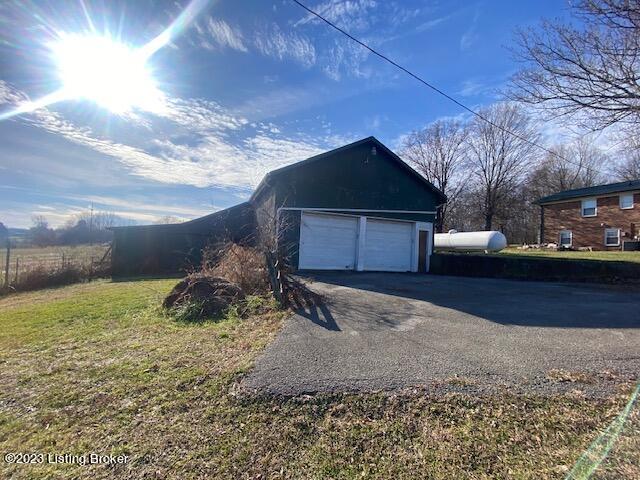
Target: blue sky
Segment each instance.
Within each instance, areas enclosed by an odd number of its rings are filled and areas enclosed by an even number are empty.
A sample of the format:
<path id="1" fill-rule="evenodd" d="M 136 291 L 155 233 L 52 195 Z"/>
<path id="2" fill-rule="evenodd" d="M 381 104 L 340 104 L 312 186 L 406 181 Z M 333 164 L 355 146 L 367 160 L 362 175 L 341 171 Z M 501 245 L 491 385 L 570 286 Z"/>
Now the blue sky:
<path id="1" fill-rule="evenodd" d="M 462 110 L 314 19 L 289 0 L 221 0 L 209 2 L 193 23 L 150 59 L 154 77 L 165 96 L 166 108 L 160 113 L 135 110 L 116 115 L 86 100 L 70 100 L 0 122 L 0 221 L 12 227 L 29 227 L 32 215 L 46 215 L 51 225 L 60 225 L 71 215 L 87 209 L 90 204 L 140 223 L 148 223 L 165 214 L 190 219 L 244 201 L 266 171 L 372 134 L 394 149 L 404 135 L 437 119 L 464 114 Z M 564 1 L 456 1 L 308 0 L 308 5 L 467 104 L 477 106 L 496 102 L 497 92 L 517 67 L 508 49 L 515 28 L 536 25 L 542 17 L 557 18 L 568 14 Z M 58 88 L 57 72 L 46 43 L 52 32 L 86 32 L 90 17 L 95 29 L 115 33 L 130 46 L 143 46 L 167 27 L 189 2 L 132 1 L 86 3 L 86 16 L 79 2 L 4 2 L 0 8 L 0 112 L 8 111 L 27 98 L 36 99 Z"/>

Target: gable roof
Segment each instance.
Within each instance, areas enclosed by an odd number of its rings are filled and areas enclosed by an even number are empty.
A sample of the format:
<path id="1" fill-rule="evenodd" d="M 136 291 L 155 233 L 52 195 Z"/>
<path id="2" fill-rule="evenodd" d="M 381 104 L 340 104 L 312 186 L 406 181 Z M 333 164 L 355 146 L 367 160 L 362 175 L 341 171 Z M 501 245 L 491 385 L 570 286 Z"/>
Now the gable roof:
<path id="1" fill-rule="evenodd" d="M 271 185 L 270 181 L 282 174 L 293 169 L 302 168 L 310 164 L 327 158 L 353 148 L 356 148 L 364 144 L 371 144 L 385 153 L 404 170 L 408 174 L 416 179 L 424 186 L 430 190 L 437 196 L 439 200 L 436 204 L 441 204 L 447 201 L 446 195 L 440 190 L 406 163 L 396 154 L 374 137 L 370 136 L 352 143 L 337 148 L 311 157 L 306 159 L 268 172 L 262 180 L 252 195 L 249 201 L 252 202 L 263 190 Z"/>
<path id="2" fill-rule="evenodd" d="M 620 182 L 583 188 L 562 191 L 539 199 L 534 203 L 541 204 L 539 205 L 560 201 L 584 197 L 599 196 L 627 191 L 640 190 L 640 179 L 636 180 Z"/>

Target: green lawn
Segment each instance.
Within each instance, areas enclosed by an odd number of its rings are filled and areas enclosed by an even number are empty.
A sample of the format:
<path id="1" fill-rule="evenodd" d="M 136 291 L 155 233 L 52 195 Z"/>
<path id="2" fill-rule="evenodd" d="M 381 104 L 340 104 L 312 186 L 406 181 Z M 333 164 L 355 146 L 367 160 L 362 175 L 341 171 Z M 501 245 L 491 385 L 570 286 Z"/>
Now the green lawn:
<path id="1" fill-rule="evenodd" d="M 553 258 L 590 260 L 607 261 L 612 261 L 635 262 L 640 263 L 640 252 L 601 251 L 558 251 L 542 249 L 533 249 L 521 250 L 514 247 L 509 247 L 499 252 L 498 255 L 510 255 L 529 256 Z"/>
<path id="2" fill-rule="evenodd" d="M 338 478 L 562 478 L 582 451 L 621 410 L 629 390 L 605 400 L 589 400 L 578 395 L 544 398 L 507 395 L 477 398 L 457 395 L 431 399 L 424 395 L 321 395 L 284 399 L 250 397 L 238 391 L 237 384 L 261 350 L 279 330 L 284 314 L 279 311 L 242 320 L 233 317 L 217 323 L 181 324 L 161 314 L 156 305 L 176 280 L 152 280 L 116 283 L 103 281 L 0 298 L 0 455 L 11 452 L 127 454 L 129 463 L 112 467 L 51 464 L 17 465 L 0 462 L 0 478 L 98 479 L 293 478 L 309 479 Z M 638 478 L 638 437 L 626 436 L 606 471 L 613 478 Z"/>

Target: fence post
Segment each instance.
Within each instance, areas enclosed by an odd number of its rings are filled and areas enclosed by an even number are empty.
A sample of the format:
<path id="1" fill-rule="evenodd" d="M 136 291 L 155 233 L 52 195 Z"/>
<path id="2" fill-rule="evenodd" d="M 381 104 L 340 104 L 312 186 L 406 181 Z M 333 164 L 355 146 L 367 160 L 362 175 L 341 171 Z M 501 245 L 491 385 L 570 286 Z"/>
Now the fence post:
<path id="1" fill-rule="evenodd" d="M 10 257 L 10 242 L 9 238 L 7 238 L 6 251 L 6 259 L 5 270 L 4 287 L 8 289 L 9 283 L 9 279 Z"/>
<path id="2" fill-rule="evenodd" d="M 14 285 L 17 285 L 18 281 L 19 263 L 19 258 L 20 257 L 16 256 L 15 263 L 14 281 Z"/>
<path id="3" fill-rule="evenodd" d="M 276 300 L 280 306 L 285 306 L 285 299 L 283 294 L 281 280 L 277 267 L 277 262 L 275 262 L 270 252 L 266 251 L 265 254 L 265 259 L 267 267 L 268 274 L 273 293 Z"/>

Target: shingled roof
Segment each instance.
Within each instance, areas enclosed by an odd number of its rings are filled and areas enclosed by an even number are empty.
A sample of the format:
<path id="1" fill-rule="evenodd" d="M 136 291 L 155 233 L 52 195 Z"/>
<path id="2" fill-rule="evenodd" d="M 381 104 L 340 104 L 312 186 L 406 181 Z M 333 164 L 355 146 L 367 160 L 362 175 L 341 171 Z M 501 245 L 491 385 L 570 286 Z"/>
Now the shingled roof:
<path id="1" fill-rule="evenodd" d="M 566 200 L 585 197 L 592 197 L 618 193 L 629 191 L 640 190 L 640 179 L 636 180 L 620 182 L 583 188 L 562 191 L 539 199 L 535 203 L 540 204 L 541 205 Z"/>

